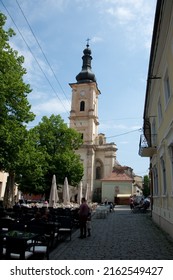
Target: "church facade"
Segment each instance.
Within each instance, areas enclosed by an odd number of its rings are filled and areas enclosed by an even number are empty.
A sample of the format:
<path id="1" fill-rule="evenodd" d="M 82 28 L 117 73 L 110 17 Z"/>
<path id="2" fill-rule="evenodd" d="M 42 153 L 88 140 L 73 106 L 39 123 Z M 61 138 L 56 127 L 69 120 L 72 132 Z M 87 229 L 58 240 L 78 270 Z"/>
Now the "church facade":
<path id="1" fill-rule="evenodd" d="M 83 185 L 83 189 L 88 188 L 89 200 L 100 201 L 104 199 L 102 195 L 102 187 L 103 179 L 110 176 L 116 163 L 116 154 L 117 148 L 115 143 L 107 143 L 105 135 L 101 133 L 98 133 L 99 120 L 98 119 L 98 99 L 100 94 L 101 94 L 97 84 L 95 74 L 92 72 L 91 61 L 92 60 L 91 51 L 88 43 L 83 52 L 82 61 L 83 59 L 82 69 L 76 77 L 76 83 L 70 83 L 70 87 L 72 88 L 72 98 L 70 116 L 70 127 L 76 130 L 80 133 L 83 140 L 83 144 L 77 152 L 80 156 L 83 163 L 84 169 L 84 174 L 82 179 Z M 129 191 L 131 195 L 132 186 Z"/>

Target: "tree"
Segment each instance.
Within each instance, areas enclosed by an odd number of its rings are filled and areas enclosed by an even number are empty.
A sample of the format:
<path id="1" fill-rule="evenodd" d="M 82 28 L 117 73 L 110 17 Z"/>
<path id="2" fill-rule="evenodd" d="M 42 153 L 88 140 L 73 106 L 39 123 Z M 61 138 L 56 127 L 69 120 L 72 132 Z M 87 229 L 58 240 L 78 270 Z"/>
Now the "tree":
<path id="1" fill-rule="evenodd" d="M 143 178 L 143 195 L 146 197 L 150 195 L 150 181 L 148 175 L 145 175 Z"/>
<path id="2" fill-rule="evenodd" d="M 83 167 L 79 156 L 74 152 L 82 143 L 81 135 L 74 130 L 67 127 L 60 116 L 43 117 L 42 122 L 37 126 L 29 131 L 26 128 L 26 124 L 34 119 L 34 114 L 30 111 L 31 106 L 26 98 L 31 91 L 30 86 L 24 82 L 23 77 L 26 73 L 26 69 L 22 66 L 24 61 L 24 57 L 17 54 L 19 53 L 10 47 L 9 40 L 15 34 L 12 29 L 5 31 L 4 28 L 6 17 L 0 12 L 0 169 L 9 173 L 7 182 L 4 200 L 4 207 L 11 207 L 13 204 L 14 195 L 13 193 L 14 183 L 18 183 L 21 190 L 34 193 L 42 193 L 49 189 L 50 187 L 53 174 L 57 174 L 58 182 L 62 184 L 66 175 L 70 183 L 74 185 L 79 182 L 83 175 Z"/>
<path id="3" fill-rule="evenodd" d="M 6 17 L 0 12 L 0 170 L 3 170 L 9 173 L 6 189 L 4 200 L 5 207 L 11 206 L 13 203 L 13 189 L 15 178 L 16 167 L 18 163 L 20 151 L 26 136 L 27 135 L 26 124 L 34 119 L 34 114 L 30 112 L 31 106 L 27 100 L 27 96 L 31 91 L 30 86 L 24 82 L 23 77 L 26 73 L 26 69 L 22 66 L 24 61 L 24 57 L 18 55 L 18 52 L 14 50 L 10 47 L 9 40 L 15 34 L 13 30 L 9 29 L 6 31 L 3 29 L 6 21 Z"/>
<path id="4" fill-rule="evenodd" d="M 18 188 L 22 190 L 26 193 L 40 194 L 44 193 L 44 176 L 48 169 L 48 164 L 46 159 L 47 155 L 46 151 L 44 147 L 38 145 L 39 141 L 38 135 L 34 133 L 34 131 L 33 130 L 29 130 L 22 147 L 19 152 L 19 157 L 18 164 L 16 168 L 16 183 L 18 184 Z"/>
<path id="5" fill-rule="evenodd" d="M 42 177 L 42 192 L 48 192 L 50 188 L 53 174 L 57 175 L 57 182 L 62 185 L 65 177 L 68 177 L 68 182 L 73 185 L 77 185 L 81 179 L 83 175 L 83 166 L 81 162 L 80 157 L 75 152 L 83 142 L 79 133 L 75 129 L 68 128 L 60 116 L 51 115 L 50 118 L 44 116 L 39 124 L 30 131 L 35 137 L 35 147 L 40 150 L 44 150 L 44 161 L 46 165 L 43 172 L 44 174 L 44 181 Z M 21 183 L 21 188 L 23 191 L 27 189 L 22 184 Z"/>

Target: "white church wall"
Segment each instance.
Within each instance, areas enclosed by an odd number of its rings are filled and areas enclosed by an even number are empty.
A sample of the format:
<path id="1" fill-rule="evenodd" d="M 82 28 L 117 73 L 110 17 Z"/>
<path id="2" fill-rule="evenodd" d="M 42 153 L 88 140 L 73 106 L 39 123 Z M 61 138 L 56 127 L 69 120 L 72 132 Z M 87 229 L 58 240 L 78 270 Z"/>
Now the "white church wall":
<path id="1" fill-rule="evenodd" d="M 132 192 L 132 183 L 130 182 L 102 182 L 102 202 L 104 202 L 106 198 L 108 200 L 106 201 L 114 202 L 114 199 L 117 195 L 122 196 L 126 195 L 129 196 Z"/>

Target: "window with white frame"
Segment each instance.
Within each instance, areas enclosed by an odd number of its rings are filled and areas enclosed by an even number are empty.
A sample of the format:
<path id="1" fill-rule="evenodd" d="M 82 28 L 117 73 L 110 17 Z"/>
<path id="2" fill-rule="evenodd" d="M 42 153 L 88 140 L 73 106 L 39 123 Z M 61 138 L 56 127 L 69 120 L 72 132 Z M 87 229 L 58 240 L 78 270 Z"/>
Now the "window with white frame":
<path id="1" fill-rule="evenodd" d="M 166 175 L 166 171 L 165 162 L 163 158 L 164 157 L 161 157 L 160 162 L 161 162 L 161 166 L 162 178 L 162 185 L 161 183 L 162 187 L 162 194 L 165 195 L 166 195 L 167 188 Z"/>
<path id="2" fill-rule="evenodd" d="M 158 106 L 158 120 L 159 126 L 161 124 L 163 116 L 162 111 L 162 107 L 161 102 L 159 97 Z"/>
<path id="3" fill-rule="evenodd" d="M 153 193 L 156 197 L 158 194 L 158 173 L 157 168 L 155 165 L 153 168 Z"/>
<path id="4" fill-rule="evenodd" d="M 165 105 L 166 107 L 168 103 L 171 95 L 170 84 L 169 75 L 168 77 L 168 72 L 167 70 L 164 78 L 164 85 L 165 99 Z"/>

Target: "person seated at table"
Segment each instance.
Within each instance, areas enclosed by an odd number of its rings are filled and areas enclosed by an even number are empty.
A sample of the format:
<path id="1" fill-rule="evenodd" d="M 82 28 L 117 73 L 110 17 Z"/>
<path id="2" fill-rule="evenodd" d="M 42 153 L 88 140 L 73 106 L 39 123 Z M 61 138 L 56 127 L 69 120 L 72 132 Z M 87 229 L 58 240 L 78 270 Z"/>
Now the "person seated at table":
<path id="1" fill-rule="evenodd" d="M 15 204 L 13 206 L 13 210 L 16 211 L 20 210 L 21 206 L 19 202 L 15 202 Z"/>
<path id="2" fill-rule="evenodd" d="M 46 222 L 48 222 L 49 221 L 51 217 L 49 209 L 44 207 L 43 209 L 42 216 L 42 220 Z"/>
<path id="3" fill-rule="evenodd" d="M 144 209 L 148 209 L 150 205 L 150 200 L 147 196 L 145 199 L 144 197 L 143 203 L 143 207 Z"/>

